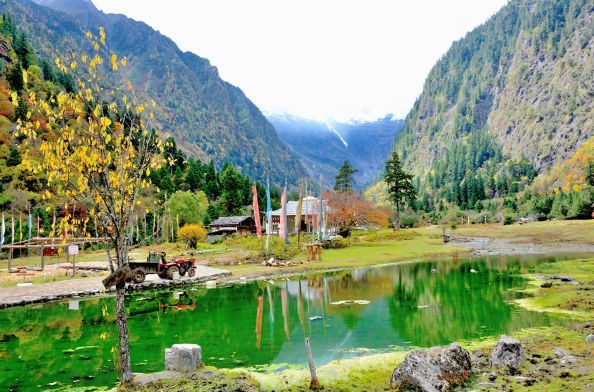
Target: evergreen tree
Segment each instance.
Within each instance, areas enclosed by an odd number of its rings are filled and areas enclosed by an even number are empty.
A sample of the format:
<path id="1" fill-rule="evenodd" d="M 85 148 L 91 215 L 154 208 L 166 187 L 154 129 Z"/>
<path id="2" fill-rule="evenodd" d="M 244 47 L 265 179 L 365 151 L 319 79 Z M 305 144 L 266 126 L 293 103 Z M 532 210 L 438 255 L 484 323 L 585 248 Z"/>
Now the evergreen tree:
<path id="1" fill-rule="evenodd" d="M 17 92 L 21 91 L 24 85 L 23 76 L 23 71 L 21 63 L 18 61 L 10 67 L 6 75 L 6 78 L 10 85 L 12 89 Z"/>
<path id="2" fill-rule="evenodd" d="M 200 161 L 196 160 L 197 161 L 191 161 L 189 165 L 189 169 L 185 179 L 186 186 L 188 190 L 195 191 L 201 188 L 203 183 L 203 177 L 202 165 Z"/>
<path id="3" fill-rule="evenodd" d="M 240 173 L 230 164 L 226 163 L 223 167 L 219 175 L 219 181 L 221 194 L 220 199 L 220 206 L 225 214 L 236 214 L 244 205 L 244 194 L 245 192 L 243 179 Z"/>
<path id="4" fill-rule="evenodd" d="M 413 176 L 404 171 L 397 151 L 393 151 L 392 155 L 387 161 L 385 165 L 385 180 L 387 184 L 388 198 L 395 208 L 395 213 L 396 221 L 394 225 L 397 230 L 400 228 L 400 209 L 405 203 L 409 202 L 415 198 L 415 190 L 412 183 Z"/>
<path id="5" fill-rule="evenodd" d="M 206 169 L 203 189 L 206 194 L 210 200 L 215 200 L 219 197 L 220 193 L 219 188 L 215 166 L 212 160 Z"/>
<path id="6" fill-rule="evenodd" d="M 339 169 L 335 181 L 334 190 L 337 192 L 346 192 L 351 191 L 355 182 L 353 178 L 354 173 L 358 172 L 358 170 L 352 167 L 349 161 L 346 159 Z"/>
<path id="7" fill-rule="evenodd" d="M 559 190 L 554 199 L 552 205 L 550 215 L 553 217 L 563 219 L 567 216 L 568 210 L 568 204 L 565 195 L 562 190 Z"/>
<path id="8" fill-rule="evenodd" d="M 587 162 L 586 167 L 586 171 L 585 180 L 586 184 L 591 185 L 589 186 L 594 186 L 594 159 L 591 159 Z"/>
<path id="9" fill-rule="evenodd" d="M 11 147 L 9 153 L 9 155 L 6 160 L 6 165 L 9 167 L 14 166 L 18 166 L 21 162 L 21 155 L 17 148 L 15 147 Z"/>

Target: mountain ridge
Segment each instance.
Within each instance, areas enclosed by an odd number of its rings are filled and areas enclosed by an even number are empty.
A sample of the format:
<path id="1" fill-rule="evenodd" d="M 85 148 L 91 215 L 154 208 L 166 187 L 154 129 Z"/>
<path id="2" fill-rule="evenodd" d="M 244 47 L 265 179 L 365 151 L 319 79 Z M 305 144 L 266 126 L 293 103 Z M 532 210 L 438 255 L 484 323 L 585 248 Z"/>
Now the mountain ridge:
<path id="1" fill-rule="evenodd" d="M 383 164 L 388 155 L 392 145 L 394 137 L 402 126 L 403 121 L 395 118 L 391 115 L 372 121 L 358 121 L 346 122 L 314 120 L 287 113 L 267 114 L 268 119 L 276 128 L 280 138 L 295 153 L 299 156 L 310 177 L 318 179 L 321 174 L 326 183 L 333 183 L 338 169 L 344 160 L 348 160 L 359 172 L 354 175 L 356 188 L 362 188 L 377 178 L 383 168 Z"/>
<path id="2" fill-rule="evenodd" d="M 492 197 L 504 197 L 522 190 L 535 176 L 566 160 L 591 137 L 594 124 L 592 109 L 594 82 L 591 76 L 594 72 L 594 7 L 587 0 L 560 0 L 545 2 L 530 0 L 512 0 L 486 22 L 455 42 L 430 71 L 421 94 L 406 118 L 404 129 L 395 137 L 395 148 L 402 155 L 405 166 L 421 179 L 418 185 L 421 194 L 426 193 L 435 205 L 442 199 L 470 208 L 477 201 Z"/>
<path id="3" fill-rule="evenodd" d="M 175 136 L 178 146 L 189 155 L 207 161 L 212 158 L 219 167 L 227 161 L 240 168 L 244 174 L 249 174 L 258 180 L 269 176 L 274 183 L 281 183 L 286 177 L 294 184 L 300 176 L 305 176 L 305 170 L 298 160 L 282 142 L 274 129 L 254 103 L 247 98 L 241 89 L 221 79 L 216 68 L 208 60 L 188 51 L 183 51 L 170 39 L 143 22 L 136 21 L 120 14 L 106 14 L 98 10 L 89 0 L 40 0 L 38 4 L 28 0 L 17 1 L 8 0 L 0 4 L 0 12 L 8 13 L 40 51 L 43 57 L 51 59 L 57 55 L 80 51 L 86 46 L 85 31 L 97 32 L 100 26 L 105 27 L 109 49 L 128 60 L 125 74 L 139 90 L 157 102 L 156 115 L 163 131 L 170 131 Z"/>

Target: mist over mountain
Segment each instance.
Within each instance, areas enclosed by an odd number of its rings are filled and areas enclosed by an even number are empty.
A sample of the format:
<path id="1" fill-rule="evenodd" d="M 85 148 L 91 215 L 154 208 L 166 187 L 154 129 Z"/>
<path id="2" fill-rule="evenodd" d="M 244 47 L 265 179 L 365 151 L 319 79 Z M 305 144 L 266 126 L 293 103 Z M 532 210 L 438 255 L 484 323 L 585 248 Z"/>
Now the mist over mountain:
<path id="1" fill-rule="evenodd" d="M 0 3 L 0 12 L 10 14 L 18 26 L 27 36 L 41 56 L 51 60 L 58 55 L 83 52 L 88 44 L 84 34 L 88 31 L 97 34 L 101 25 L 106 29 L 108 50 L 115 52 L 120 57 L 127 57 L 128 65 L 125 70 L 126 75 L 141 93 L 157 102 L 155 113 L 160 122 L 161 130 L 172 132 L 179 147 L 191 156 L 207 161 L 212 159 L 220 166 L 227 161 L 240 168 L 243 173 L 262 179 L 269 175 L 271 181 L 279 183 L 287 177 L 291 183 L 306 173 L 296 157 L 283 144 L 273 128 L 260 111 L 239 88 L 226 82 L 219 77 L 217 69 L 206 59 L 189 52 L 182 52 L 173 41 L 144 23 L 133 20 L 123 15 L 106 14 L 98 10 L 90 0 L 39 0 L 35 3 L 28 0 L 8 0 Z"/>
<path id="2" fill-rule="evenodd" d="M 326 184 L 333 184 L 338 168 L 346 159 L 360 172 L 355 174 L 356 185 L 359 189 L 376 179 L 383 169 L 384 163 L 392 147 L 394 138 L 403 125 L 403 120 L 395 119 L 390 115 L 375 121 L 353 122 L 349 123 L 335 122 L 323 122 L 287 114 L 269 114 L 268 119 L 276 128 L 280 138 L 286 143 L 293 152 L 299 156 L 310 177 L 317 179 L 322 175 Z"/>

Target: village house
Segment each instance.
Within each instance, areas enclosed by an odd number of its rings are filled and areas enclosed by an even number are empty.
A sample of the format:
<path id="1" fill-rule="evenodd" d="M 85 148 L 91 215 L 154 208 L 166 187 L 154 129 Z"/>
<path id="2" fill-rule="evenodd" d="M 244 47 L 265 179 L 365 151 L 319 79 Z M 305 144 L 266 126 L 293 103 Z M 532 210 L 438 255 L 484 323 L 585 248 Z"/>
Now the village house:
<path id="1" fill-rule="evenodd" d="M 303 199 L 301 215 L 301 227 L 300 231 L 303 233 L 312 231 L 317 226 L 320 212 L 320 199 L 312 196 L 308 196 Z M 287 225 L 289 234 L 296 234 L 295 223 L 298 201 L 287 201 Z M 280 217 L 282 213 L 282 208 L 271 212 L 271 234 L 278 234 L 280 222 Z M 328 200 L 323 200 L 322 202 L 325 210 L 324 214 L 327 214 L 328 210 Z M 312 228 L 312 217 L 315 222 Z"/>
<path id="2" fill-rule="evenodd" d="M 251 235 L 257 232 L 254 219 L 249 216 L 229 216 L 227 217 L 221 217 L 213 221 L 209 226 L 210 229 L 209 236 L 228 235 L 232 234 L 243 235 Z"/>

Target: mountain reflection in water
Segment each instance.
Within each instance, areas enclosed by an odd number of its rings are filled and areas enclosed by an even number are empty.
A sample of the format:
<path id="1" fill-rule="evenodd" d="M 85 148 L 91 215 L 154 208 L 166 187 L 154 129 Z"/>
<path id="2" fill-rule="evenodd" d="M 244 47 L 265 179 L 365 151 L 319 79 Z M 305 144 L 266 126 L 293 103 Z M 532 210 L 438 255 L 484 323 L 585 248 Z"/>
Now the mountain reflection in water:
<path id="1" fill-rule="evenodd" d="M 528 272 L 538 262 L 555 260 L 551 258 L 498 257 L 402 264 L 311 274 L 306 277 L 273 281 L 258 281 L 214 289 L 190 288 L 135 294 L 127 298 L 132 362 L 134 372 L 163 371 L 163 350 L 175 343 L 196 343 L 202 345 L 205 363 L 219 367 L 253 366 L 286 363 L 306 364 L 303 341 L 305 336 L 310 336 L 314 358 L 318 365 L 337 359 L 390 350 L 446 344 L 458 340 L 503 334 L 527 327 L 542 326 L 566 322 L 564 318 L 528 311 L 509 302 L 522 296 L 515 289 L 525 288 L 526 283 L 519 273 Z M 0 366 L 3 376 L 0 382 L 0 389 L 31 390 L 56 382 L 55 386 L 74 385 L 78 386 L 111 385 L 117 380 L 114 370 L 112 349 L 117 342 L 113 297 L 81 299 L 76 307 L 63 302 L 2 310 L 0 321 Z"/>

